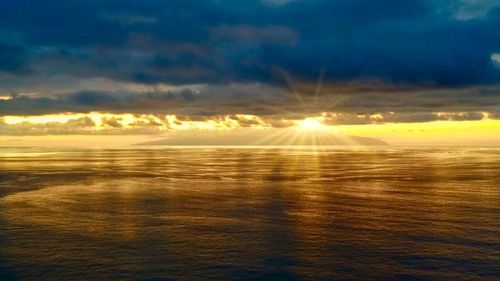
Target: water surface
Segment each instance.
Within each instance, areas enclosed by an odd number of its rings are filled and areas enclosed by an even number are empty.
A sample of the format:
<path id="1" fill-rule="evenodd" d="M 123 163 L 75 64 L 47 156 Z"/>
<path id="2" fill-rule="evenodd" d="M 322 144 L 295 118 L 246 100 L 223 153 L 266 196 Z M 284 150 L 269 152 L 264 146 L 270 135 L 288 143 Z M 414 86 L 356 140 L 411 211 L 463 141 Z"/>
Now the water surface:
<path id="1" fill-rule="evenodd" d="M 433 149 L 400 148 L 394 149 L 286 148 L 206 148 L 74 149 L 0 148 L 0 280 L 354 280 L 500 280 L 500 149 L 441 148 Z"/>

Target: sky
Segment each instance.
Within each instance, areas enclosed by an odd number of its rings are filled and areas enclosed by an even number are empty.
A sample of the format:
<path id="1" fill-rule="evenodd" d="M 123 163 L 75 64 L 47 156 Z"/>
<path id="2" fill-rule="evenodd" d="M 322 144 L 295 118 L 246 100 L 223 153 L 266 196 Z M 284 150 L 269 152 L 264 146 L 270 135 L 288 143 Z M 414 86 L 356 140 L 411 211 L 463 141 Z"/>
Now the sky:
<path id="1" fill-rule="evenodd" d="M 73 144 L 76 140 L 101 139 L 113 144 L 120 136 L 125 144 L 189 133 L 198 138 L 221 131 L 262 130 L 276 131 L 285 128 L 308 127 L 345 134 L 380 138 L 390 143 L 500 143 L 500 0 L 205 0 L 136 1 L 130 0 L 0 0 L 0 140 L 3 144 L 40 143 L 62 139 Z"/>

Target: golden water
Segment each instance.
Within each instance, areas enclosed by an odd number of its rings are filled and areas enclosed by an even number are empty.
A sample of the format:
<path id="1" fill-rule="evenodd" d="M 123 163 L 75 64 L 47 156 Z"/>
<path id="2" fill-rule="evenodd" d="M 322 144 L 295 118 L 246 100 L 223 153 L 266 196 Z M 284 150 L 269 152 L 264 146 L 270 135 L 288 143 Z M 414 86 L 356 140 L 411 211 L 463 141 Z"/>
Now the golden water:
<path id="1" fill-rule="evenodd" d="M 320 148 L 197 148 L 84 149 L 25 149 L 5 148 L 0 150 L 0 280 L 354 280 L 498 280 L 500 271 L 500 149 L 439 148 L 433 149 L 402 148 L 388 149 Z"/>

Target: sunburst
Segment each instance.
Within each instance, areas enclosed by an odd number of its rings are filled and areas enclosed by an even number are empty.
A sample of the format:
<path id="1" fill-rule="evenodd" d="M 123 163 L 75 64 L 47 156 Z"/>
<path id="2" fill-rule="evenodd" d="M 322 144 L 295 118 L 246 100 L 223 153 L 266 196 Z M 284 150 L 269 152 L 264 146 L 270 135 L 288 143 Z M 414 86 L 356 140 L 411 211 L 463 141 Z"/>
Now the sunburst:
<path id="1" fill-rule="evenodd" d="M 306 118 L 306 119 L 298 121 L 297 122 L 298 127 L 302 130 L 312 131 L 317 130 L 325 129 L 326 127 L 320 120 L 313 118 Z"/>

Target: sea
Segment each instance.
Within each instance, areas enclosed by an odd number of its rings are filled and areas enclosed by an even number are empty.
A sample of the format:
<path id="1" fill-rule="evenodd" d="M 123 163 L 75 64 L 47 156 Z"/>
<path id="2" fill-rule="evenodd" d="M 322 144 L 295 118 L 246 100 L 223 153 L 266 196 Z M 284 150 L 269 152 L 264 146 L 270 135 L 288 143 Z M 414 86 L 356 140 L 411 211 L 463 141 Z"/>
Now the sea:
<path id="1" fill-rule="evenodd" d="M 400 147 L 131 147 L 118 148 L 0 148 L 0 280 L 327 280 L 500 280 L 500 148 L 438 147 L 434 148 Z"/>

